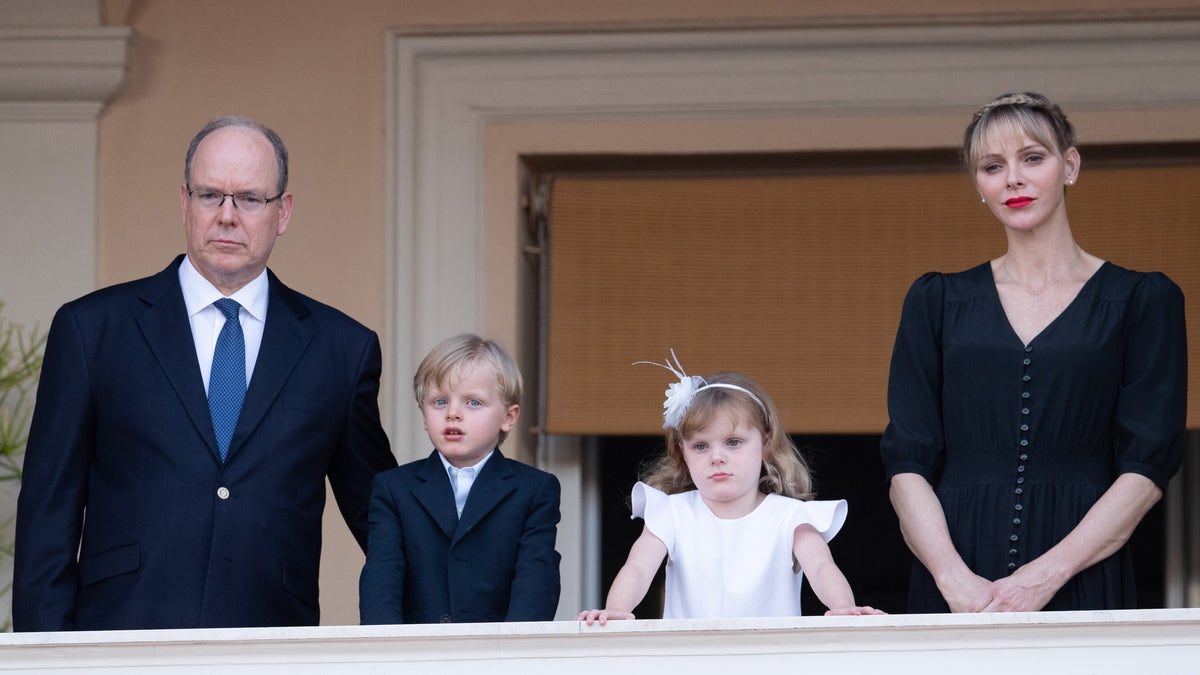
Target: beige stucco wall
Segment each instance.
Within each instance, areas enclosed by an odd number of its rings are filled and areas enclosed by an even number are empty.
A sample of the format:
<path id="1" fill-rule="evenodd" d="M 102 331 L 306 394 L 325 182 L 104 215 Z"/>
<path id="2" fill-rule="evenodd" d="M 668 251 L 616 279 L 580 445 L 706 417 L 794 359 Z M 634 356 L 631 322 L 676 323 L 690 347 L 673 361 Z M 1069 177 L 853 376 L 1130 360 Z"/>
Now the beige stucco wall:
<path id="1" fill-rule="evenodd" d="M 385 311 L 385 29 L 510 30 L 516 27 L 592 27 L 766 25 L 840 21 L 877 14 L 911 22 L 924 15 L 939 19 L 993 16 L 996 6 L 950 0 L 898 3 L 887 0 L 849 0 L 837 3 L 784 0 L 646 0 L 635 3 L 589 3 L 548 0 L 356 0 L 345 4 L 320 0 L 210 0 L 200 5 L 180 0 L 109 0 L 104 6 L 104 23 L 131 26 L 135 32 L 127 81 L 102 114 L 99 127 L 97 284 L 104 285 L 157 271 L 182 247 L 176 186 L 181 179 L 182 152 L 191 134 L 213 115 L 235 113 L 253 116 L 276 128 L 290 145 L 295 209 L 291 227 L 273 254 L 272 267 L 288 282 L 342 308 L 368 325 L 383 330 Z M 1157 13 L 1200 9 L 1197 0 L 1028 0 L 1003 7 L 1019 17 L 1021 6 L 1051 14 L 1084 10 Z"/>
<path id="2" fill-rule="evenodd" d="M 548 0 L 357 0 L 342 4 L 318 0 L 211 0 L 200 4 L 179 0 L 110 0 L 102 4 L 104 24 L 129 26 L 135 31 L 127 80 L 100 116 L 98 142 L 96 285 L 101 286 L 158 271 L 183 247 L 178 198 L 183 152 L 191 134 L 212 116 L 233 113 L 252 116 L 274 127 L 290 145 L 295 212 L 287 235 L 277 245 L 270 265 L 291 286 L 336 306 L 386 335 L 388 277 L 385 30 L 450 31 L 561 30 L 798 25 L 824 23 L 947 21 L 1033 21 L 1063 16 L 1200 15 L 1200 1 L 1096 0 L 1020 1 L 1000 8 L 950 0 L 902 3 L 885 0 L 848 0 L 838 3 L 783 0 L 645 0 L 635 3 L 589 3 Z M 362 560 L 341 523 L 327 519 L 322 598 L 325 623 L 357 623 L 357 577 Z M 511 335 L 513 316 L 502 294 L 489 293 L 484 330 Z M 653 133 L 696 133 L 686 124 Z M 513 281 L 505 277 L 491 288 L 512 289 Z M 407 397 L 403 381 L 396 384 L 401 406 Z M 392 435 L 407 439 L 407 429 Z"/>

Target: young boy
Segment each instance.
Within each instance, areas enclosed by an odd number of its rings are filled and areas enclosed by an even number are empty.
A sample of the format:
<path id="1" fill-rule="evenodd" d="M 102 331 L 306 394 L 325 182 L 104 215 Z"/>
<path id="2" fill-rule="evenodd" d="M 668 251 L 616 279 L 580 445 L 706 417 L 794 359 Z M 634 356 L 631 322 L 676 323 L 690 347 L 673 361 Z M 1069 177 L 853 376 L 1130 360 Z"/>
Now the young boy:
<path id="1" fill-rule="evenodd" d="M 374 481 L 369 516 L 368 554 L 360 579 L 360 617 L 363 624 L 520 621 L 553 620 L 560 592 L 559 555 L 555 550 L 556 527 L 560 517 L 560 486 L 555 476 L 504 457 L 498 447 L 519 418 L 522 378 L 513 358 L 496 342 L 465 333 L 443 341 L 424 358 L 413 379 L 414 391 L 434 452 L 428 457 L 379 474 Z"/>

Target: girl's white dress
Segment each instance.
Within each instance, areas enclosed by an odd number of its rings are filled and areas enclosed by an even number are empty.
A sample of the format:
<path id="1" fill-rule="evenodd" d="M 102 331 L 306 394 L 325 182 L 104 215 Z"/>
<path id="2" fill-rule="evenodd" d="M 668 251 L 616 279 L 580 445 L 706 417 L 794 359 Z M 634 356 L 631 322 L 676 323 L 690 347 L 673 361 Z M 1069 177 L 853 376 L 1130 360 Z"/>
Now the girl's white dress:
<path id="1" fill-rule="evenodd" d="M 800 595 L 803 573 L 793 561 L 792 547 L 795 527 L 809 523 L 828 543 L 842 527 L 848 510 L 846 500 L 803 501 L 771 493 L 749 514 L 739 519 L 719 519 L 710 511 L 697 490 L 669 495 L 639 481 L 632 490 L 633 517 L 643 518 L 649 531 L 665 543 L 668 552 L 664 618 L 706 618 L 796 616 L 801 614 Z"/>

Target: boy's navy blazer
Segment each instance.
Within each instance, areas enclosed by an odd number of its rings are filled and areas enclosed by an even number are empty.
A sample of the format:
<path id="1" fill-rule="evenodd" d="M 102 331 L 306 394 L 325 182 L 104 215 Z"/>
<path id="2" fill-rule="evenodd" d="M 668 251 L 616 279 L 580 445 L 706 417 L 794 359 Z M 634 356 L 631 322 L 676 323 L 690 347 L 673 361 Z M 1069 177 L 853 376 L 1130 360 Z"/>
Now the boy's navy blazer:
<path id="1" fill-rule="evenodd" d="M 197 627 L 309 625 L 319 622 L 317 583 L 327 476 L 344 518 L 364 546 L 370 483 L 377 472 L 396 466 L 379 419 L 377 396 L 382 354 L 375 333 L 340 312 L 289 289 L 268 271 L 268 307 L 261 346 L 225 463 L 221 463 L 178 274 L 183 255 L 152 277 L 102 289 L 61 307 L 51 326 L 27 451 L 17 514 L 13 606 L 14 627 L 23 631 Z"/>
<path id="2" fill-rule="evenodd" d="M 555 549 L 556 528 L 560 518 L 560 484 L 555 476 L 507 458 L 497 449 L 474 480 L 461 519 L 457 515 L 449 476 L 436 451 L 426 458 L 377 475 L 371 496 L 368 556 L 360 580 L 360 611 L 363 624 L 520 621 L 553 620 L 560 595 L 559 555 Z"/>

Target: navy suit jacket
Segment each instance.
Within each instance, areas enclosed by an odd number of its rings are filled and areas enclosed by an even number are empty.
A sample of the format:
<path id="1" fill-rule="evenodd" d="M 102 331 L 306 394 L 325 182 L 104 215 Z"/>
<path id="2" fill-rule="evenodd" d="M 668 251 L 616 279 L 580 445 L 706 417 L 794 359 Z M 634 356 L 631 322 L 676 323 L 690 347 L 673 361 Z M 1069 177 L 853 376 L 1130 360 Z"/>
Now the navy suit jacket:
<path id="1" fill-rule="evenodd" d="M 559 555 L 555 550 L 556 528 L 560 518 L 560 484 L 553 475 L 506 458 L 497 449 L 473 482 L 460 520 L 446 469 L 437 454 L 377 475 L 372 490 L 368 554 L 360 580 L 360 615 L 363 624 L 523 621 L 553 620 L 560 595 Z"/>
<path id="2" fill-rule="evenodd" d="M 376 473 L 396 465 L 379 419 L 377 397 L 382 359 L 376 334 L 336 310 L 290 290 L 269 272 L 269 300 L 261 347 L 225 464 L 221 463 L 178 275 L 181 255 L 167 269 L 151 277 L 102 289 L 61 307 L 50 329 L 26 454 L 17 514 L 13 596 L 14 629 L 21 631 L 295 625 L 313 625 L 319 622 L 318 583 L 322 518 L 328 477 L 343 516 L 365 550 L 370 483 Z"/>

